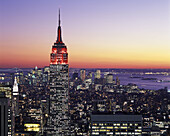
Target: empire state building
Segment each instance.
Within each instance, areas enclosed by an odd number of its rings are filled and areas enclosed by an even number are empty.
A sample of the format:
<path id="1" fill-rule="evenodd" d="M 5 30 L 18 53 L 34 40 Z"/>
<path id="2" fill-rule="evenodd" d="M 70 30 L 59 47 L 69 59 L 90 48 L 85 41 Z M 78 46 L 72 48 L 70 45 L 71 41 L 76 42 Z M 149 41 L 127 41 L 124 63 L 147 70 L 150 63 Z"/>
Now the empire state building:
<path id="1" fill-rule="evenodd" d="M 65 44 L 63 43 L 61 34 L 61 30 L 60 11 L 59 12 L 59 19 L 58 34 L 57 39 L 53 46 L 52 47 L 52 52 L 50 56 L 50 105 L 49 124 L 49 128 L 48 135 L 54 136 L 58 135 L 62 136 L 69 135 L 69 124 L 68 107 L 68 103 L 69 79 L 69 72 L 68 57 L 67 48 Z"/>

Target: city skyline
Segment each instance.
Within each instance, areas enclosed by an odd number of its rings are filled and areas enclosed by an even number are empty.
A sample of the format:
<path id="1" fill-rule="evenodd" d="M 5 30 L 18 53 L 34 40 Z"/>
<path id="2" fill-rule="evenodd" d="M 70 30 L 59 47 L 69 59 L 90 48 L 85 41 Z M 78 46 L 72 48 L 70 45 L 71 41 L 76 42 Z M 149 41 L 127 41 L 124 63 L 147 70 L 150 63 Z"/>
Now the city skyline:
<path id="1" fill-rule="evenodd" d="M 57 27 L 57 19 L 58 9 L 61 8 L 61 24 L 63 27 L 62 34 L 63 40 L 68 46 L 70 68 L 170 68 L 170 56 L 169 51 L 170 47 L 169 36 L 169 21 L 170 9 L 168 0 L 163 1 L 157 0 L 138 0 L 140 1 L 130 0 L 126 1 L 124 0 L 120 1 L 116 0 L 113 1 L 109 0 L 106 2 L 98 0 L 90 1 L 79 1 L 77 0 L 69 2 L 65 0 L 61 1 L 43 1 L 39 0 L 35 1 L 8 0 L 6 1 L 1 1 L 1 12 L 0 16 L 3 20 L 0 24 L 1 29 L 0 36 L 0 49 L 1 47 L 0 56 L 0 68 L 15 67 L 36 67 L 34 66 L 43 67 L 49 65 L 50 57 L 50 48 L 57 36 L 57 30 L 53 30 Z"/>

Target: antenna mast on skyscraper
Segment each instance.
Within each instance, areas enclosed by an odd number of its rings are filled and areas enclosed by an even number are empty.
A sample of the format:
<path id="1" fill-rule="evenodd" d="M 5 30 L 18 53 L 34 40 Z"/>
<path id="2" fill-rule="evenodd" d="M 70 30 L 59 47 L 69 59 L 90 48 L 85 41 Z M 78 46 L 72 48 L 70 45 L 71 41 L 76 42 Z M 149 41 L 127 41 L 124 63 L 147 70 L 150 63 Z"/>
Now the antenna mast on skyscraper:
<path id="1" fill-rule="evenodd" d="M 60 8 L 59 10 L 59 27 L 60 25 Z"/>

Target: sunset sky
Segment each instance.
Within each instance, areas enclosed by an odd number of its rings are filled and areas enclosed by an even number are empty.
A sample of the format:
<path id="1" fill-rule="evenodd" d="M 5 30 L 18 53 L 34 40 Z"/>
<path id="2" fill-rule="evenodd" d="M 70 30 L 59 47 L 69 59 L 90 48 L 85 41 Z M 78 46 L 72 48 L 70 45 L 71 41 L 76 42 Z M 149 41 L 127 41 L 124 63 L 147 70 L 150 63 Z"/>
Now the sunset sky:
<path id="1" fill-rule="evenodd" d="M 71 68 L 170 68 L 170 0 L 0 0 L 0 68 L 17 67 L 23 68 L 36 66 L 41 67 L 48 66 L 50 62 L 50 55 L 53 43 L 57 40 L 56 32 L 58 24 L 58 10 L 61 9 L 61 18 L 62 36 L 63 42 L 67 45 L 69 56 L 69 63 Z"/>

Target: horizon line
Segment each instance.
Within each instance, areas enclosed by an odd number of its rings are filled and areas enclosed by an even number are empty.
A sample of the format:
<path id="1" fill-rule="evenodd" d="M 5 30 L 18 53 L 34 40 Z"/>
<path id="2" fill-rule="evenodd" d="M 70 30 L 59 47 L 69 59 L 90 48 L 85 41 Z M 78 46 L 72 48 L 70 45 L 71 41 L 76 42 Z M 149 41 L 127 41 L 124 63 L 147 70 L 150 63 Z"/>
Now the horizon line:
<path id="1" fill-rule="evenodd" d="M 110 67 L 106 68 L 108 67 L 104 68 L 84 68 L 86 67 L 82 68 L 75 67 L 71 67 L 68 69 L 72 68 L 71 69 L 75 68 L 73 69 L 170 69 L 170 68 L 108 68 Z M 12 69 L 16 68 L 21 69 L 26 69 L 31 68 L 29 69 L 37 67 L 36 65 L 35 67 L 13 67 L 1 68 L 0 66 L 0 69 Z M 50 66 L 45 66 L 43 67 L 38 67 L 39 68 L 49 67 Z"/>

